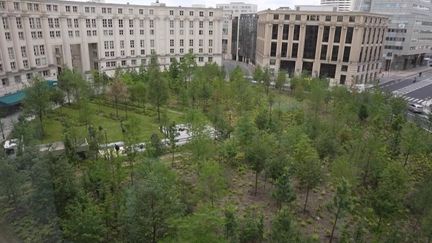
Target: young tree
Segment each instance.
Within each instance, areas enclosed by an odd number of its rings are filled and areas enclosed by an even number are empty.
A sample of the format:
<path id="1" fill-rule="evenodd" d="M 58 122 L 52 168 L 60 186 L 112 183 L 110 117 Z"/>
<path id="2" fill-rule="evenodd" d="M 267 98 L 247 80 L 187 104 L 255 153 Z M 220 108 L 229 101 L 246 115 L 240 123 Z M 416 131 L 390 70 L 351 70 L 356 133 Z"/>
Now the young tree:
<path id="1" fill-rule="evenodd" d="M 423 141 L 422 136 L 423 132 L 422 129 L 411 123 L 406 123 L 401 132 L 401 152 L 403 157 L 403 165 L 405 166 L 408 164 L 410 156 L 414 155 L 420 152 L 423 148 L 424 144 L 424 139 Z"/>
<path id="2" fill-rule="evenodd" d="M 290 179 L 290 174 L 287 168 L 285 168 L 282 174 L 279 178 L 276 179 L 275 186 L 276 187 L 272 194 L 273 198 L 278 202 L 279 206 L 279 208 L 284 204 L 288 204 L 292 202 L 296 199 L 295 193 Z"/>
<path id="3" fill-rule="evenodd" d="M 45 136 L 44 135 L 44 128 L 43 123 L 45 115 L 51 107 L 52 102 L 51 101 L 51 91 L 46 81 L 42 79 L 37 77 L 32 82 L 31 86 L 25 90 L 25 95 L 24 106 L 29 112 L 33 113 L 38 117 L 40 124 L 41 137 Z"/>
<path id="4" fill-rule="evenodd" d="M 146 147 L 148 155 L 151 157 L 156 158 L 163 154 L 163 149 L 161 140 L 157 134 L 155 133 L 153 133 L 150 138 L 150 141 L 149 146 Z"/>
<path id="5" fill-rule="evenodd" d="M 323 174 L 317 152 L 315 148 L 311 144 L 310 140 L 304 135 L 300 137 L 295 147 L 293 156 L 294 162 L 295 174 L 299 181 L 300 185 L 306 192 L 305 200 L 304 205 L 303 212 L 306 212 L 307 204 L 310 190 L 311 190 L 318 186 L 323 176 Z"/>
<path id="6" fill-rule="evenodd" d="M 216 200 L 222 196 L 226 188 L 226 184 L 225 177 L 221 168 L 220 164 L 213 161 L 208 161 L 203 164 L 199 172 L 198 179 L 198 190 L 201 197 L 206 199 L 210 201 L 212 208 Z"/>
<path id="7" fill-rule="evenodd" d="M 342 217 L 343 217 L 346 212 L 350 210 L 352 206 L 352 202 L 351 187 L 348 181 L 343 178 L 342 178 L 338 184 L 336 189 L 336 193 L 333 199 L 333 204 L 331 204 L 329 208 L 333 211 L 334 215 L 334 220 L 332 228 L 329 242 L 332 243 L 334 238 L 334 235 L 338 220 Z"/>
<path id="8" fill-rule="evenodd" d="M 127 87 L 124 82 L 120 78 L 116 78 L 110 86 L 107 94 L 109 98 L 114 104 L 116 112 L 116 118 L 119 119 L 118 110 L 118 104 L 121 102 L 125 102 L 129 95 Z"/>
<path id="9" fill-rule="evenodd" d="M 253 79 L 258 82 L 260 83 L 263 79 L 263 75 L 264 73 L 262 69 L 258 64 L 254 71 L 253 75 Z"/>
<path id="10" fill-rule="evenodd" d="M 279 243 L 292 242 L 301 242 L 300 234 L 296 226 L 295 222 L 295 218 L 287 207 L 283 207 L 277 214 L 272 223 L 271 234 L 271 242 Z"/>
<path id="11" fill-rule="evenodd" d="M 225 237 L 231 242 L 237 242 L 238 234 L 238 221 L 236 217 L 236 209 L 233 207 L 227 207 L 224 211 L 224 219 Z"/>
<path id="12" fill-rule="evenodd" d="M 128 242 L 149 242 L 156 243 L 165 237 L 170 227 L 169 221 L 183 214 L 183 206 L 180 201 L 175 173 L 158 161 L 147 161 L 138 170 L 137 177 L 137 181 L 127 195 L 126 208 L 124 213 L 123 220 L 125 226 L 125 230 L 124 234 Z"/>
<path id="13" fill-rule="evenodd" d="M 86 243 L 106 241 L 105 236 L 108 230 L 109 230 L 106 226 L 103 210 L 93 201 L 87 196 L 84 196 L 84 199 L 75 201 L 71 203 L 67 206 L 66 211 L 67 217 L 62 220 L 62 226 L 65 238 L 74 242 L 81 242 Z"/>
<path id="14" fill-rule="evenodd" d="M 409 175 L 405 168 L 401 165 L 397 163 L 394 163 L 387 166 L 382 173 L 380 182 L 375 190 L 371 194 L 371 205 L 378 219 L 376 232 L 381 233 L 382 228 L 381 227 L 402 214 L 404 209 L 403 205 L 406 194 L 408 192 L 409 186 L 408 182 L 410 181 Z"/>
<path id="15" fill-rule="evenodd" d="M 367 106 L 365 104 L 361 104 L 360 109 L 359 107 L 358 117 L 361 122 L 362 122 L 366 121 L 369 116 L 369 114 Z"/>
<path id="16" fill-rule="evenodd" d="M 275 140 L 273 136 L 263 133 L 262 133 L 253 138 L 253 139 L 249 145 L 247 146 L 245 154 L 245 158 L 247 162 L 255 173 L 255 184 L 254 195 L 257 196 L 258 179 L 259 175 L 263 170 L 274 148 Z"/>
<path id="17" fill-rule="evenodd" d="M 242 243 L 256 242 L 257 243 L 262 242 L 264 238 L 264 219 L 262 214 L 255 209 L 251 208 L 249 208 L 243 218 L 241 219 L 239 233 L 239 242 Z"/>
<path id="18" fill-rule="evenodd" d="M 190 52 L 185 55 L 184 56 L 179 65 L 181 73 L 180 74 L 183 80 L 185 87 L 188 87 L 188 82 L 190 82 L 192 78 L 193 73 L 197 66 L 196 60 L 196 56 L 191 52 Z"/>
<path id="19" fill-rule="evenodd" d="M 223 239 L 223 220 L 219 213 L 216 209 L 210 208 L 202 208 L 193 214 L 187 216 L 175 221 L 173 227 L 177 227 L 177 234 L 173 237 L 168 237 L 167 242 L 195 242 L 218 243 L 226 243 L 227 241 Z"/>
<path id="20" fill-rule="evenodd" d="M 286 76 L 287 76 L 286 72 L 282 70 L 281 69 L 278 73 L 277 80 L 276 78 L 275 88 L 280 91 L 281 91 L 284 86 L 285 85 L 287 80 Z"/>
<path id="21" fill-rule="evenodd" d="M 180 134 L 177 129 L 175 122 L 172 122 L 166 129 L 166 135 L 168 139 L 169 143 L 170 150 L 172 155 L 172 159 L 171 164 L 172 162 L 172 167 L 174 167 L 175 155 L 175 151 L 177 146 L 177 142 L 178 142 L 177 138 Z"/>
<path id="22" fill-rule="evenodd" d="M 161 124 L 161 113 L 160 108 L 167 103 L 169 97 L 168 86 L 164 77 L 160 72 L 159 64 L 158 63 L 157 58 L 154 54 L 151 59 L 150 66 L 148 72 L 149 73 L 148 98 L 150 103 L 157 108 L 158 119 L 158 123 Z"/>
<path id="23" fill-rule="evenodd" d="M 70 105 L 71 101 L 71 93 L 73 88 L 74 76 L 74 75 L 73 71 L 66 67 L 65 67 L 60 74 L 58 78 L 58 86 L 62 91 L 66 93 L 67 101 Z"/>
<path id="24" fill-rule="evenodd" d="M 264 70 L 264 72 L 262 76 L 262 79 L 263 85 L 265 89 L 266 95 L 270 94 L 269 93 L 269 91 L 271 84 L 271 77 L 270 70 L 267 66 Z"/>
<path id="25" fill-rule="evenodd" d="M 0 159 L 0 195 L 7 196 L 8 202 L 12 203 L 16 206 L 20 198 L 21 187 L 24 183 L 24 177 L 11 162 L 5 159 Z"/>
<path id="26" fill-rule="evenodd" d="M 144 108 L 145 111 L 145 106 L 147 99 L 147 89 L 146 85 L 142 82 L 138 82 L 128 87 L 128 91 L 130 94 L 131 101 L 135 102 Z"/>

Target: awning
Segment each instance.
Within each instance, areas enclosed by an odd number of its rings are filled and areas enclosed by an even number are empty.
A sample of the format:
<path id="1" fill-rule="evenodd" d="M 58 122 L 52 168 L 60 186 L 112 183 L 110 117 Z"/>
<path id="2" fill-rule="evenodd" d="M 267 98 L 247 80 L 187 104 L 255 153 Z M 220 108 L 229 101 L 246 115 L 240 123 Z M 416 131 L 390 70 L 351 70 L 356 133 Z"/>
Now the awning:
<path id="1" fill-rule="evenodd" d="M 0 107 L 4 107 L 11 106 L 21 103 L 25 97 L 25 95 L 24 91 L 19 91 L 17 92 L 12 94 L 8 94 L 4 96 L 0 97 Z"/>

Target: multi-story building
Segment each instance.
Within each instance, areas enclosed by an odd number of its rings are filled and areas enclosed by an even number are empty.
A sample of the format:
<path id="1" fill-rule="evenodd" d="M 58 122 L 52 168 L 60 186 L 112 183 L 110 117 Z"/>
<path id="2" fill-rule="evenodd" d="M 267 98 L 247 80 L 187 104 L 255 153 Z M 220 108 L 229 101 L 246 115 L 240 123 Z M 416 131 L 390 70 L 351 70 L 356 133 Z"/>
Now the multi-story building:
<path id="1" fill-rule="evenodd" d="M 266 66 L 275 71 L 284 70 L 291 75 L 296 74 L 307 73 L 315 77 L 329 78 L 332 85 L 343 84 L 350 86 L 373 83 L 379 78 L 381 66 L 384 36 L 387 31 L 387 18 L 381 15 L 365 13 L 343 12 L 303 11 L 277 10 L 268 10 L 259 12 L 256 55 L 256 63 L 261 66 Z"/>
<path id="2" fill-rule="evenodd" d="M 238 33 L 238 35 L 232 35 L 232 47 L 231 51 L 233 59 L 243 62 L 248 63 L 255 64 L 255 56 L 256 46 L 257 32 L 258 14 L 241 14 L 240 17 L 235 17 L 232 22 L 232 27 L 233 33 Z"/>
<path id="3" fill-rule="evenodd" d="M 337 7 L 337 11 L 351 11 L 352 9 L 352 1 L 354 0 L 321 0 L 321 5 L 328 6 L 330 6 Z"/>
<path id="4" fill-rule="evenodd" d="M 216 8 L 223 9 L 224 13 L 223 31 L 222 42 L 222 46 L 223 50 L 224 58 L 228 59 L 232 59 L 231 52 L 232 48 L 238 48 L 232 44 L 233 35 L 236 39 L 239 33 L 237 32 L 233 33 L 232 24 L 233 19 L 237 17 L 240 18 L 240 14 L 249 14 L 257 12 L 257 4 L 249 4 L 242 2 L 232 2 L 227 4 L 216 4 Z"/>
<path id="5" fill-rule="evenodd" d="M 154 4 L 147 6 L 124 4 L 113 4 L 94 2 L 60 1 L 55 0 L 47 1 L 38 0 L 24 1 L 0 0 L 0 95 L 20 89 L 31 79 L 34 74 L 40 74 L 48 79 L 55 79 L 58 74 L 64 66 L 78 70 L 85 75 L 94 69 L 111 73 L 118 67 L 127 68 L 135 68 L 148 63 L 152 53 L 156 53 L 162 66 L 168 65 L 175 59 L 179 59 L 188 52 L 196 53 L 198 65 L 208 62 L 214 62 L 220 65 L 222 61 L 222 33 L 223 13 L 222 9 L 178 7 L 170 7 L 163 4 Z"/>
<path id="6" fill-rule="evenodd" d="M 403 70 L 426 64 L 423 58 L 431 54 L 432 42 L 432 5 L 431 1 L 421 0 L 413 0 L 407 1 L 395 0 L 391 1 L 387 0 L 357 0 L 354 5 L 356 10 L 365 11 L 369 11 L 373 13 L 384 14 L 390 16 L 389 27 L 385 39 L 385 49 L 384 51 L 386 60 L 385 67 L 386 70 L 391 69 Z"/>

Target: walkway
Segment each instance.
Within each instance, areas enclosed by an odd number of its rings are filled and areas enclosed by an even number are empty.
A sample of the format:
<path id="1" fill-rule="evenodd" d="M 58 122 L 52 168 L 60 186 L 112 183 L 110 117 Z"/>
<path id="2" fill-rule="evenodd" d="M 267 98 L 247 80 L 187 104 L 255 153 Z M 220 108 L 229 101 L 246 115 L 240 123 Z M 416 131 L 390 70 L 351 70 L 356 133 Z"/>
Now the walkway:
<path id="1" fill-rule="evenodd" d="M 420 67 L 412 69 L 399 71 L 392 71 L 388 72 L 384 71 L 382 74 L 383 75 L 380 80 L 380 86 L 385 85 L 388 83 L 396 81 L 400 81 L 409 78 L 413 78 L 417 76 L 421 72 L 432 72 L 432 67 L 424 66 L 425 67 Z"/>

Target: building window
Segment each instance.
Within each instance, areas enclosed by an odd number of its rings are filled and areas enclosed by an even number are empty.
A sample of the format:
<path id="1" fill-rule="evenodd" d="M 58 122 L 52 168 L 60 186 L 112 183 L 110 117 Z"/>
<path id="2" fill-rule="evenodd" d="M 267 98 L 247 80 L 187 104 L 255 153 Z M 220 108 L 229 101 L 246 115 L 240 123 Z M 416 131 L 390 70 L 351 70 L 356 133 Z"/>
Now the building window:
<path id="1" fill-rule="evenodd" d="M 174 47 L 174 40 L 172 38 L 170 41 L 170 46 L 173 47 Z"/>
<path id="2" fill-rule="evenodd" d="M 193 11 L 189 11 L 189 16 L 194 16 L 194 12 Z"/>
<path id="3" fill-rule="evenodd" d="M 278 38 L 278 24 L 273 24 L 272 27 L 272 39 L 274 40 Z"/>
<path id="4" fill-rule="evenodd" d="M 340 42 L 341 34 L 341 27 L 336 27 L 335 32 L 334 41 L 335 43 L 339 43 Z"/>
<path id="5" fill-rule="evenodd" d="M 299 44 L 297 43 L 293 43 L 292 46 L 292 58 L 297 58 L 298 54 L 298 48 Z"/>
<path id="6" fill-rule="evenodd" d="M 179 13 L 180 16 L 183 16 L 184 15 L 184 11 L 182 10 L 180 10 Z"/>
<path id="7" fill-rule="evenodd" d="M 200 17 L 204 17 L 204 12 L 202 11 L 200 11 L 199 14 Z"/>
<path id="8" fill-rule="evenodd" d="M 326 45 L 322 45 L 321 48 L 320 60 L 326 60 L 327 58 L 327 54 L 328 46 Z"/>
<path id="9" fill-rule="evenodd" d="M 18 36 L 20 40 L 24 40 L 24 33 L 22 32 L 18 32 Z"/>
<path id="10" fill-rule="evenodd" d="M 351 47 L 347 46 L 344 47 L 343 62 L 349 62 Z"/>
<path id="11" fill-rule="evenodd" d="M 339 46 L 333 46 L 332 53 L 332 55 L 331 60 L 333 61 L 337 61 L 339 52 Z"/>
<path id="12" fill-rule="evenodd" d="M 294 28 L 294 33 L 293 40 L 299 40 L 300 30 L 300 25 L 295 25 Z"/>
<path id="13" fill-rule="evenodd" d="M 11 60 L 15 59 L 15 56 L 14 52 L 13 47 L 9 47 L 8 50 L 8 55 L 10 60 L 11 58 Z"/>
<path id="14" fill-rule="evenodd" d="M 193 46 L 193 39 L 190 39 L 189 42 L 189 46 Z"/>
<path id="15" fill-rule="evenodd" d="M 11 36 L 9 32 L 5 32 L 5 39 L 9 41 L 11 40 Z"/>
<path id="16" fill-rule="evenodd" d="M 274 20 L 278 20 L 279 18 L 279 14 L 274 14 L 273 17 Z"/>
<path id="17" fill-rule="evenodd" d="M 348 27 L 346 37 L 345 43 L 350 44 L 352 43 L 353 33 L 353 27 Z"/>
<path id="18" fill-rule="evenodd" d="M 342 22 L 343 20 L 343 16 L 337 16 L 337 22 Z"/>
<path id="19" fill-rule="evenodd" d="M 3 28 L 5 29 L 9 29 L 8 18 L 7 17 L 3 17 L 2 20 L 3 24 Z"/>
<path id="20" fill-rule="evenodd" d="M 169 10 L 169 15 L 173 16 L 174 14 L 174 10 Z"/>

